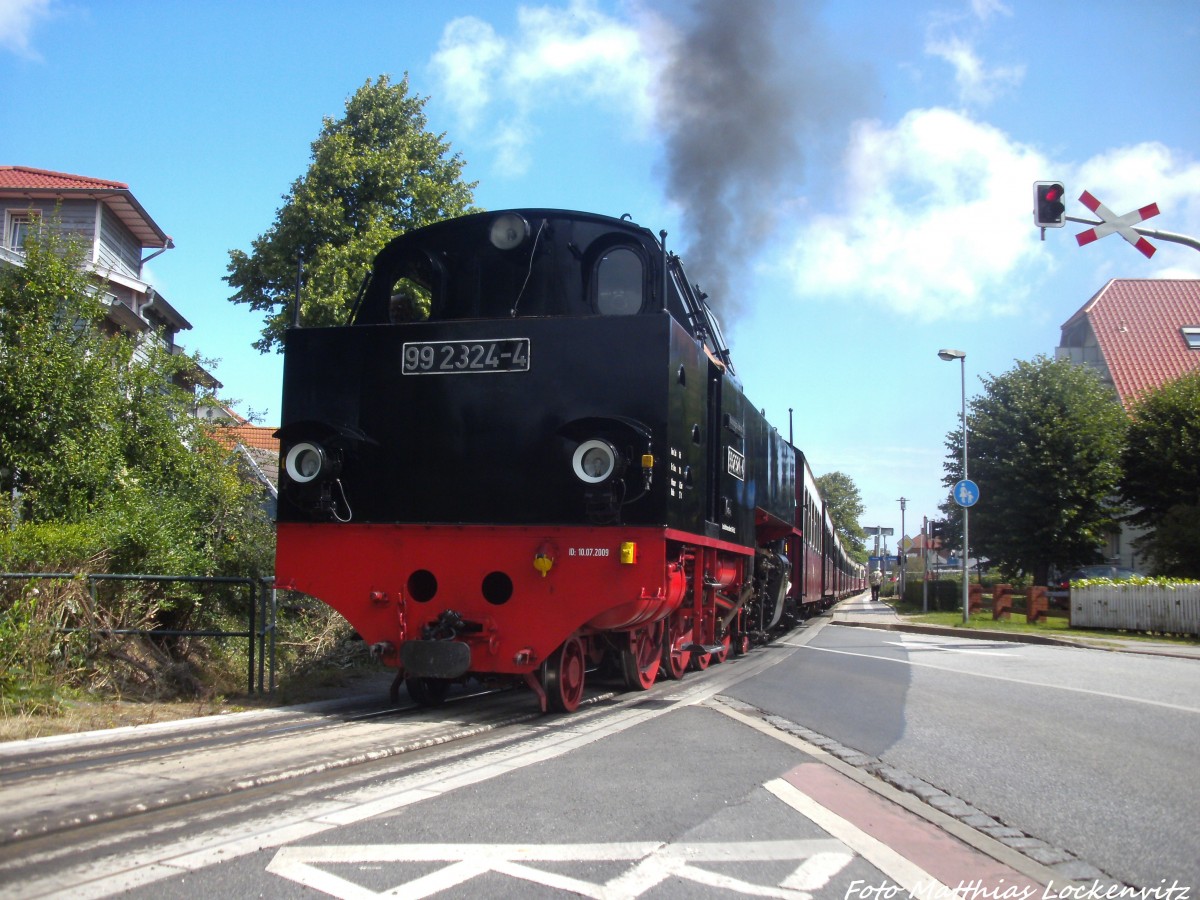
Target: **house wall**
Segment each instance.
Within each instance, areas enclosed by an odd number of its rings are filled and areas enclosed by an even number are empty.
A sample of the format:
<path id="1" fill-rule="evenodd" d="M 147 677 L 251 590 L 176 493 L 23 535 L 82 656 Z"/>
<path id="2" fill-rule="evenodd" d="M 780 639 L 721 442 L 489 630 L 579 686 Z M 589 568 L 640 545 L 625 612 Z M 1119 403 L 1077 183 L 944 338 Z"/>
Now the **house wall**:
<path id="1" fill-rule="evenodd" d="M 63 201 L 62 203 L 34 202 L 24 202 L 14 199 L 1 200 L 5 214 L 5 227 L 4 242 L 9 240 L 10 222 L 13 217 L 22 217 L 32 214 L 47 222 L 58 219 L 60 234 L 77 236 L 87 249 L 89 259 L 94 259 L 96 216 L 96 201 Z M 15 247 L 18 251 L 23 248 Z"/>
<path id="2" fill-rule="evenodd" d="M 29 199 L 22 188 L 6 188 L 0 202 L 0 265 L 24 266 L 25 260 L 20 248 L 9 248 L 14 219 L 28 219 L 32 214 L 46 223 L 57 222 L 59 234 L 77 237 L 83 244 L 85 265 L 97 276 L 96 293 L 110 309 L 101 328 L 110 335 L 121 333 L 134 338 L 138 355 L 144 356 L 151 343 L 163 346 L 170 352 L 180 352 L 175 340 L 179 329 L 192 327 L 164 298 L 157 296 L 152 287 L 142 280 L 142 254 L 144 249 L 139 239 L 101 199 L 79 197 L 59 201 L 52 196 Z M 219 385 L 204 368 L 198 368 L 183 386 L 194 390 L 197 383 L 211 389 Z"/>
<path id="3" fill-rule="evenodd" d="M 100 226 L 100 239 L 96 261 L 98 267 L 102 272 L 109 269 L 121 274 L 140 279 L 141 273 L 141 244 L 115 214 L 103 208 L 102 204 L 96 204 L 101 207 Z"/>
<path id="4" fill-rule="evenodd" d="M 1119 531 L 1110 534 L 1107 540 L 1105 548 L 1105 559 L 1114 561 L 1115 565 L 1134 569 L 1145 574 L 1151 574 L 1151 560 L 1135 551 L 1134 542 L 1147 534 L 1147 530 L 1122 522 Z"/>
<path id="5" fill-rule="evenodd" d="M 1086 365 L 1096 370 L 1105 383 L 1112 386 L 1113 379 L 1102 354 L 1094 332 L 1086 320 L 1085 320 L 1068 329 L 1064 327 L 1059 346 L 1055 350 L 1055 360 L 1067 360 L 1077 365 Z"/>
<path id="6" fill-rule="evenodd" d="M 101 202 L 93 200 L 66 200 L 59 202 L 38 201 L 22 203 L 16 200 L 0 200 L 5 216 L 5 242 L 8 238 L 9 224 L 12 217 L 34 213 L 47 222 L 58 220 L 60 234 L 78 237 L 86 247 L 86 255 L 103 274 L 109 271 L 140 280 L 142 247 L 139 241 L 117 216 L 105 208 Z"/>

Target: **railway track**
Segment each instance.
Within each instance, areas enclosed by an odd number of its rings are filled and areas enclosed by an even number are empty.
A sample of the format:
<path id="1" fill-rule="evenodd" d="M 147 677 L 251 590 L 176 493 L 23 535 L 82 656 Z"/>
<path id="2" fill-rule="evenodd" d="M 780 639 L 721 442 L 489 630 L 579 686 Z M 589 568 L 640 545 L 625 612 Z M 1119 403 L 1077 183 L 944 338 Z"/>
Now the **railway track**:
<path id="1" fill-rule="evenodd" d="M 376 697 L 309 708 L 249 712 L 0 745 L 0 855 L 24 841 L 89 825 L 110 822 L 376 761 L 450 743 L 541 717 L 525 691 L 478 691 L 452 695 L 443 707 L 432 710 L 409 705 L 385 706 Z M 592 702 L 606 695 L 593 692 Z"/>
<path id="2" fill-rule="evenodd" d="M 189 879 L 192 871 L 226 863 L 360 822 L 482 782 L 521 766 L 574 752 L 678 708 L 704 702 L 792 654 L 791 642 L 778 642 L 677 681 L 663 680 L 645 692 L 625 692 L 617 682 L 591 677 L 579 711 L 565 716 L 540 714 L 530 691 L 514 690 L 471 695 L 453 694 L 441 709 L 387 708 L 376 695 L 364 703 L 231 715 L 0 747 L 0 897 L 106 896 L 167 879 Z"/>

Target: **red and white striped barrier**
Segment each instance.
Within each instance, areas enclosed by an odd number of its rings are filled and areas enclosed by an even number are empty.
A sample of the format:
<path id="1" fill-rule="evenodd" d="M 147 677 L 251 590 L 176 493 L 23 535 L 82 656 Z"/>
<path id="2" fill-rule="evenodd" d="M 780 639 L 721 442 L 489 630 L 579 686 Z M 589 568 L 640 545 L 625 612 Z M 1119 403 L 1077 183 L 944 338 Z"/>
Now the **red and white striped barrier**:
<path id="1" fill-rule="evenodd" d="M 1103 223 L 1075 235 L 1078 245 L 1083 246 L 1109 234 L 1116 232 L 1148 258 L 1154 255 L 1156 248 L 1144 237 L 1138 234 L 1131 226 L 1146 219 L 1160 214 L 1157 204 L 1153 203 L 1119 217 L 1086 190 L 1078 200 L 1102 219 Z"/>

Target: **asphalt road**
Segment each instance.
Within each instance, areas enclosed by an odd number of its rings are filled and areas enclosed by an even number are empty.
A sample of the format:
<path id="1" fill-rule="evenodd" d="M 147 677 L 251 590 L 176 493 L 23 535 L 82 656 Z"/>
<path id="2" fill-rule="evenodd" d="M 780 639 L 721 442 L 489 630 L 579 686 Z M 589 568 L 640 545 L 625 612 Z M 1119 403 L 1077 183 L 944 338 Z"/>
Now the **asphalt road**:
<path id="1" fill-rule="evenodd" d="M 827 627 L 816 639 L 763 677 L 739 684 L 732 695 L 797 722 L 944 790 L 1010 826 L 1069 852 L 1114 877 L 1134 886 L 1200 885 L 1200 854 L 1196 853 L 1195 825 L 1200 807 L 1200 778 L 1196 777 L 1197 748 L 1200 744 L 1200 661 L 1143 656 L 1086 649 L 938 637 L 851 627 Z"/>
<path id="2" fill-rule="evenodd" d="M 477 897 L 722 897 L 740 894 L 832 900 L 948 900 L 948 888 L 986 878 L 995 899 L 1069 898 L 1018 885 L 1109 876 L 1141 889 L 1200 884 L 1192 830 L 1200 792 L 1190 774 L 1200 723 L 1199 661 L 1135 657 L 1097 651 L 904 634 L 830 625 L 823 620 L 744 657 L 642 693 L 612 696 L 595 684 L 589 703 L 572 716 L 518 716 L 500 708 L 532 699 L 522 694 L 475 698 L 437 714 L 325 718 L 294 712 L 228 725 L 228 741 L 208 732 L 203 746 L 182 742 L 204 724 L 169 726 L 150 743 L 108 745 L 108 754 L 72 763 L 76 774 L 103 772 L 105 797 L 142 796 L 154 785 L 178 782 L 173 804 L 139 814 L 129 810 L 102 822 L 0 847 L 0 897 L 62 896 L 191 897 L 195 895 Z M 922 784 L 1016 837 L 1004 847 L 870 776 L 881 768 Z M 71 808 L 89 793 L 86 786 L 69 788 L 42 762 L 10 750 L 46 785 L 46 800 Z M 1071 863 L 1039 868 L 1011 850 L 1023 841 L 1050 855 L 1069 851 Z M 286 766 L 295 772 L 277 781 L 262 775 L 235 791 L 220 786 Z M 244 730 L 250 743 L 233 751 Z M 185 804 L 182 791 L 203 794 Z"/>

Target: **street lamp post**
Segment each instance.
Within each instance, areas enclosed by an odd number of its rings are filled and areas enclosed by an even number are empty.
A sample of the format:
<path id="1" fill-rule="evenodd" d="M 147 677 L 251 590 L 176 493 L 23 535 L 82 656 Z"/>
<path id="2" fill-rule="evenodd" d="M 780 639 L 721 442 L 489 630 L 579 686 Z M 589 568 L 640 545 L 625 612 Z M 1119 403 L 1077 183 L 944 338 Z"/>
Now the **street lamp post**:
<path id="1" fill-rule="evenodd" d="M 965 412 L 965 351 L 943 348 L 938 353 L 939 358 L 946 361 L 952 361 L 956 359 L 960 361 L 961 389 L 962 460 L 962 480 L 968 480 L 968 443 L 967 422 Z M 969 508 L 962 505 L 963 539 L 963 568 L 962 603 L 964 624 L 969 623 L 969 588 L 968 584 L 969 526 Z"/>

